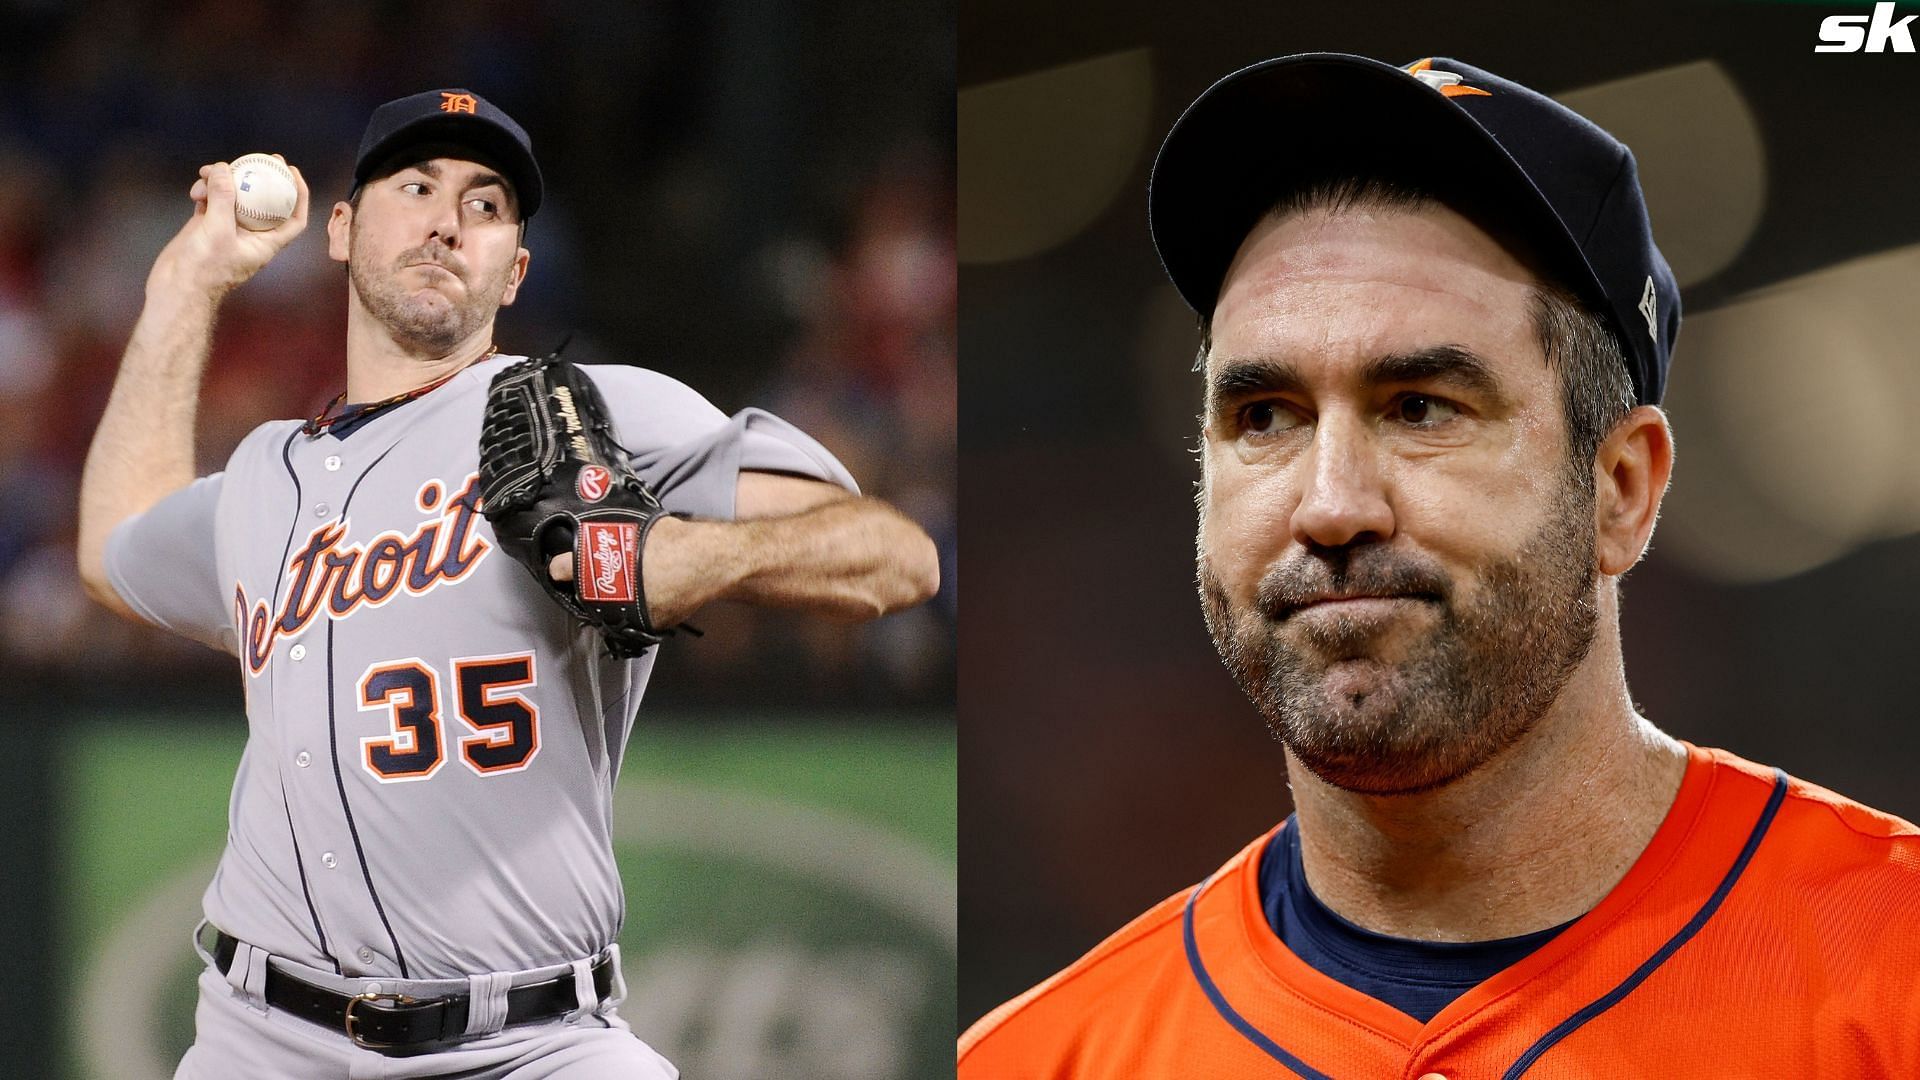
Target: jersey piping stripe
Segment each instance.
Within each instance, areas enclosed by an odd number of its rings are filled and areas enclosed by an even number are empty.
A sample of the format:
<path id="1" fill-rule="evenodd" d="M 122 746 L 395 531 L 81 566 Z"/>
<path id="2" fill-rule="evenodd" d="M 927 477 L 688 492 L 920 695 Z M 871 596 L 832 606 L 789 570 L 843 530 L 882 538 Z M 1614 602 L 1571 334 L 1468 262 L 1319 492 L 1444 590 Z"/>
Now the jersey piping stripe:
<path id="1" fill-rule="evenodd" d="M 1227 1023 L 1261 1050 L 1305 1080 L 1332 1080 L 1327 1075 L 1315 1070 L 1284 1049 L 1242 1016 L 1229 1004 L 1208 973 L 1200 956 L 1194 926 L 1194 907 L 1199 897 L 1213 881 L 1209 879 L 1197 886 L 1187 901 L 1183 915 L 1183 935 L 1186 954 L 1191 971 L 1208 1000 Z"/>
<path id="2" fill-rule="evenodd" d="M 294 852 L 296 866 L 301 880 L 303 896 L 318 937 L 321 952 L 334 966 L 337 973 L 341 973 L 339 961 L 331 952 L 310 890 L 286 793 L 284 776 L 282 776 L 283 809 L 286 813 Z M 300 433 L 297 429 L 289 434 L 282 447 L 283 464 L 294 486 L 294 505 L 288 536 L 279 565 L 284 568 L 299 526 L 303 501 L 302 488 L 299 477 L 291 462 L 290 454 L 291 446 Z M 284 575 L 279 575 L 275 581 L 271 611 L 278 610 Z M 264 672 L 268 682 L 268 694 L 272 693 L 273 669 L 269 664 Z M 237 640 L 244 644 L 246 637 L 246 626 L 236 626 Z"/>
<path id="3" fill-rule="evenodd" d="M 1771 826 L 1788 790 L 1788 775 L 1776 768 L 1772 793 L 1736 860 L 1714 892 L 1689 922 L 1616 988 L 1581 1009 L 1543 1036 L 1504 1072 L 1501 1080 L 1516 1080 L 1558 1042 L 1623 999 L 1704 927 L 1744 872 Z M 1202 991 L 1222 1018 L 1251 1043 L 1298 1075 L 1309 1080 L 1332 1080 L 1292 1055 L 1235 1010 L 1208 974 L 1199 952 L 1194 927 L 1194 905 L 1212 882 L 1212 878 L 1198 886 L 1190 895 L 1183 914 L 1183 935 L 1188 964 Z"/>
<path id="4" fill-rule="evenodd" d="M 289 435 L 282 448 L 282 461 L 294 486 L 294 507 L 288 535 L 280 565 L 283 569 L 291 552 L 291 545 L 299 526 L 303 501 L 302 486 L 290 459 L 291 444 L 299 434 L 297 429 Z M 285 574 L 276 576 L 270 612 L 279 610 L 280 591 Z M 236 628 L 236 633 L 245 641 L 246 629 L 244 625 Z"/>
<path id="5" fill-rule="evenodd" d="M 295 863 L 301 882 L 303 897 L 309 909 L 318 940 L 321 953 L 334 967 L 336 974 L 344 974 L 341 966 L 330 950 L 313 901 L 297 838 L 283 780 L 282 784 L 283 808 L 286 815 L 295 858 Z"/>
<path id="6" fill-rule="evenodd" d="M 337 621 L 330 618 L 326 620 L 328 722 L 332 765 L 342 807 L 369 895 L 388 937 L 402 978 L 411 978 L 403 953 L 372 879 L 370 870 L 351 810 L 340 765 L 336 721 L 334 653 L 334 633 Z M 341 507 L 340 516 L 344 520 L 358 486 L 398 443 L 380 454 L 355 481 Z"/>
<path id="7" fill-rule="evenodd" d="M 1503 1074 L 1502 1080 L 1517 1080 L 1552 1046 L 1617 1003 L 1638 986 L 1699 931 L 1717 910 L 1748 865 L 1771 825 L 1788 791 L 1788 776 L 1777 768 L 1772 793 L 1737 859 L 1714 892 L 1693 918 L 1650 958 L 1610 992 L 1579 1010 L 1540 1039 Z"/>

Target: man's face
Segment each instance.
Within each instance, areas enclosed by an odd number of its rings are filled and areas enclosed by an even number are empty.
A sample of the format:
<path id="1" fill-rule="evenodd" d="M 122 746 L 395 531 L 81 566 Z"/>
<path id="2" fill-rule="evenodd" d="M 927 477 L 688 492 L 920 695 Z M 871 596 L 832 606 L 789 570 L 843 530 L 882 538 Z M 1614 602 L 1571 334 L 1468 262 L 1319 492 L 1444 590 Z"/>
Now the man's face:
<path id="1" fill-rule="evenodd" d="M 1596 631 L 1593 496 L 1570 464 L 1557 378 L 1547 366 L 1532 321 L 1533 274 L 1485 233 L 1450 209 L 1316 211 L 1261 223 L 1241 247 L 1217 303 L 1208 365 L 1199 546 L 1199 585 L 1211 635 L 1236 679 L 1301 763 L 1336 786 L 1370 793 L 1415 792 L 1462 777 L 1520 738 L 1545 712 L 1585 655 Z"/>
<path id="2" fill-rule="evenodd" d="M 441 156 L 409 165 L 363 186 L 357 207 L 338 203 L 328 224 L 330 254 L 348 264 L 351 283 L 363 306 L 403 345 L 444 355 L 492 319 L 498 308 L 511 303 L 525 274 L 529 253 L 519 246 L 519 217 L 509 184 L 488 165 Z"/>

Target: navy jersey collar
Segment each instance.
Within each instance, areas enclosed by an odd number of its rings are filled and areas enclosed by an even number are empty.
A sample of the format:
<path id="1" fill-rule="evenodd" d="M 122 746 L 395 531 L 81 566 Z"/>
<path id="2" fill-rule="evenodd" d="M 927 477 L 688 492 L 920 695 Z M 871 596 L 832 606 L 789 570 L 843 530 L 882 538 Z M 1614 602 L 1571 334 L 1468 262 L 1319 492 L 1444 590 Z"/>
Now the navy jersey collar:
<path id="1" fill-rule="evenodd" d="M 1330 977 L 1425 1022 L 1461 994 L 1534 952 L 1571 925 L 1572 921 L 1521 936 L 1480 942 L 1428 942 L 1383 935 L 1358 926 L 1325 905 L 1309 888 L 1302 863 L 1297 818 L 1290 818 L 1262 852 L 1259 870 L 1260 895 L 1267 922 L 1287 946 L 1306 963 Z"/>

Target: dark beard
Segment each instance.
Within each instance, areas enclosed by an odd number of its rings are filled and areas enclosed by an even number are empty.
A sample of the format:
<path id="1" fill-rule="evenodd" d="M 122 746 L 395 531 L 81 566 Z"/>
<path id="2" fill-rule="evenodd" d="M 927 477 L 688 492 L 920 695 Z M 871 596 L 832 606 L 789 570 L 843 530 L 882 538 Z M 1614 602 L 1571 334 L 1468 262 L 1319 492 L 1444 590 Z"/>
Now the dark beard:
<path id="1" fill-rule="evenodd" d="M 1421 556 L 1372 543 L 1305 553 L 1270 571 L 1257 588 L 1256 611 L 1235 610 L 1203 554 L 1199 566 L 1200 594 L 1211 638 L 1233 676 L 1279 738 L 1306 767 L 1335 787 L 1368 794 L 1410 793 L 1441 786 L 1470 773 L 1527 734 L 1551 706 L 1592 646 L 1598 615 L 1591 601 L 1596 575 L 1591 494 L 1570 478 L 1553 517 L 1514 554 L 1489 560 L 1481 569 L 1479 592 L 1470 602 L 1458 603 L 1453 582 L 1440 566 Z M 1338 616 L 1290 622 L 1292 606 L 1315 592 L 1346 591 L 1416 595 L 1438 620 L 1394 665 L 1376 661 L 1380 624 Z M 1335 692 L 1327 686 L 1330 667 L 1344 661 L 1377 664 L 1380 669 L 1368 690 Z"/>
<path id="2" fill-rule="evenodd" d="M 467 303 L 452 301 L 445 307 L 428 308 L 416 302 L 398 282 L 399 266 L 432 257 L 425 247 L 403 253 L 384 276 L 367 268 L 361 260 L 349 261 L 349 275 L 361 302 L 371 316 L 388 330 L 394 340 L 426 354 L 446 355 L 494 316 L 505 285 L 505 277 L 489 283 L 466 278 Z"/>

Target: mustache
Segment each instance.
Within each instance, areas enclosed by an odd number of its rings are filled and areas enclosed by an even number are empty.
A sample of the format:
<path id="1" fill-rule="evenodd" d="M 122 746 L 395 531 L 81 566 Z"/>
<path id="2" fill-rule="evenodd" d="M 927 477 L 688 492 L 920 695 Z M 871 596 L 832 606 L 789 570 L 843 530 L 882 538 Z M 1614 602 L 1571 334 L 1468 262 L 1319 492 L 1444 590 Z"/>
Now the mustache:
<path id="1" fill-rule="evenodd" d="M 1255 607 L 1270 620 L 1281 622 L 1308 605 L 1322 601 L 1363 597 L 1404 597 L 1443 604 L 1452 594 L 1452 579 L 1437 564 L 1411 553 L 1393 552 L 1372 546 L 1303 553 L 1270 570 L 1256 589 Z"/>
<path id="2" fill-rule="evenodd" d="M 466 268 L 462 259 L 444 245 L 431 242 L 420 247 L 403 252 L 397 260 L 398 267 L 402 268 L 421 263 L 436 265 L 464 279 L 466 275 Z"/>

